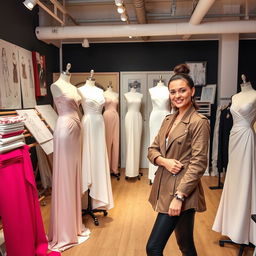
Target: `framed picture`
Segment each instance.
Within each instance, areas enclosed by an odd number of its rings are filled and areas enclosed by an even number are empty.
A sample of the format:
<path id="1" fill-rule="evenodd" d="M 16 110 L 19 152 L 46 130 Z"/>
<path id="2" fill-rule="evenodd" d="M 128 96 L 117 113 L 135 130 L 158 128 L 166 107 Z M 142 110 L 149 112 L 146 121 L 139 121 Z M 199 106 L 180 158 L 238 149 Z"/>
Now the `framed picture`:
<path id="1" fill-rule="evenodd" d="M 206 84 L 206 62 L 204 61 L 202 62 L 186 62 L 190 69 L 190 74 L 189 74 L 193 80 L 195 85 L 198 86 L 202 86 Z"/>
<path id="2" fill-rule="evenodd" d="M 47 94 L 46 75 L 46 65 L 45 56 L 37 52 L 32 52 L 33 62 L 34 71 L 35 83 L 35 87 L 36 97 L 42 96 L 46 96 Z"/>
<path id="3" fill-rule="evenodd" d="M 201 98 L 200 101 L 207 102 L 211 102 L 209 103 L 214 104 L 215 98 L 216 88 L 216 84 L 209 84 L 211 85 L 206 85 L 206 86 L 202 88 Z"/>

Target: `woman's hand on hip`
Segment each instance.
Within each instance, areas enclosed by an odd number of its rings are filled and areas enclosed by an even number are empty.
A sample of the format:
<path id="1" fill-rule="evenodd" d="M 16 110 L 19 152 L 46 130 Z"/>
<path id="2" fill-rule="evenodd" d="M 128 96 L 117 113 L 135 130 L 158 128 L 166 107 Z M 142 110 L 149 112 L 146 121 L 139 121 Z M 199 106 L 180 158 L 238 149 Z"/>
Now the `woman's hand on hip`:
<path id="1" fill-rule="evenodd" d="M 168 212 L 169 216 L 179 216 L 181 212 L 182 205 L 182 201 L 178 200 L 175 197 L 171 202 L 169 207 L 169 211 Z"/>
<path id="2" fill-rule="evenodd" d="M 179 173 L 183 167 L 183 164 L 177 160 L 175 159 L 165 159 L 165 164 L 164 166 L 170 173 L 175 174 L 175 175 Z"/>

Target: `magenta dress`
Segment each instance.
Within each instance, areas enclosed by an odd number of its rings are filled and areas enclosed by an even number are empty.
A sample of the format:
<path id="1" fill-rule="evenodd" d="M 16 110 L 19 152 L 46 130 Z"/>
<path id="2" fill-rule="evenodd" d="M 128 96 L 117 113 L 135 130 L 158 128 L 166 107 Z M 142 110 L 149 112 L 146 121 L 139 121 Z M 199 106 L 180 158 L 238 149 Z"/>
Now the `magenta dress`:
<path id="1" fill-rule="evenodd" d="M 48 245 L 42 220 L 38 198 L 38 193 L 35 182 L 29 151 L 29 147 L 25 145 L 21 148 L 9 152 L 4 154 L 0 154 L 0 215 L 2 219 L 7 255 L 12 256 L 22 255 L 27 256 L 47 256 Z M 57 252 L 53 252 L 48 255 L 61 255 Z"/>

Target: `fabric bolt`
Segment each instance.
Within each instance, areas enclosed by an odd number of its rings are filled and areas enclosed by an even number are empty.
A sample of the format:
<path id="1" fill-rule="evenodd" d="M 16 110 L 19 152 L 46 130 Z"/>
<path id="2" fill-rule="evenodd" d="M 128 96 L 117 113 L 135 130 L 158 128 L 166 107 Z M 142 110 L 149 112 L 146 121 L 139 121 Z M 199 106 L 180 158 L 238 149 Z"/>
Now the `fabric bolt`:
<path id="1" fill-rule="evenodd" d="M 6 247 L 7 255 L 12 256 L 24 255 L 29 256 L 46 256 L 48 246 L 42 220 L 38 198 L 38 193 L 35 182 L 31 161 L 29 154 L 29 147 L 25 145 L 22 148 L 14 150 L 8 153 L 0 155 L 0 215 L 2 218 Z M 53 252 L 48 255 L 61 255 L 57 252 Z"/>
<path id="2" fill-rule="evenodd" d="M 10 137 L 19 135 L 24 133 L 24 129 L 21 130 L 16 132 L 9 132 L 5 134 L 2 134 L 0 131 L 0 138 L 9 138 Z"/>
<path id="3" fill-rule="evenodd" d="M 89 86 L 85 85 L 77 89 L 82 97 L 82 104 L 84 112 L 84 115 L 82 119 L 82 136 L 83 140 L 82 161 L 82 174 L 83 192 L 90 190 L 90 196 L 92 200 L 92 209 L 100 208 L 108 210 L 114 206 L 110 176 L 109 164 L 106 145 L 104 120 L 102 115 L 102 111 L 105 101 L 103 94 L 103 90 L 94 86 Z"/>
<path id="4" fill-rule="evenodd" d="M 157 86 L 149 89 L 153 108 L 151 113 L 150 114 L 149 123 L 150 141 L 150 145 L 153 143 L 154 139 L 157 134 L 166 115 L 170 114 L 170 107 L 169 92 L 167 87 L 165 86 Z M 152 182 L 154 181 L 155 173 L 157 169 L 158 168 L 149 162 L 149 168 L 148 177 L 151 181 Z"/>
<path id="5" fill-rule="evenodd" d="M 229 146 L 229 160 L 227 168 L 227 173 L 221 198 L 216 217 L 213 226 L 213 230 L 220 232 L 224 235 L 228 236 L 231 240 L 237 243 L 246 244 L 250 242 L 256 246 L 256 225 L 251 218 L 251 214 L 255 214 L 256 210 L 256 138 L 255 133 L 252 127 L 256 116 L 256 102 L 244 102 L 239 109 L 234 109 L 232 103 L 230 110 L 233 117 L 233 126 L 230 133 Z"/>
<path id="6" fill-rule="evenodd" d="M 10 124 L 24 121 L 26 119 L 22 116 L 18 115 L 19 116 L 8 116 L 0 117 L 0 124 Z"/>
<path id="7" fill-rule="evenodd" d="M 8 144 L 15 141 L 19 140 L 24 139 L 24 135 L 16 135 L 18 136 L 14 136 L 9 138 L 5 138 L 1 139 L 0 137 L 0 145 L 3 145 Z"/>
<path id="8" fill-rule="evenodd" d="M 81 126 L 78 114 L 80 97 L 77 93 L 75 95 L 72 93 L 53 98 L 59 115 L 54 132 L 54 145 L 53 166 L 52 189 L 52 198 L 50 224 L 48 238 L 49 236 L 49 248 L 58 251 L 63 251 L 84 241 L 89 238 L 89 231 L 83 227 L 82 223 L 81 208 L 81 137 Z"/>
<path id="9" fill-rule="evenodd" d="M 142 94 L 135 92 L 129 92 L 125 94 L 125 98 L 127 102 L 127 106 L 128 110 L 125 117 L 125 121 L 126 143 L 126 164 L 125 173 L 126 177 L 135 177 L 139 175 L 140 153 L 141 140 L 142 132 L 142 116 L 140 110 L 142 99 Z"/>
<path id="10" fill-rule="evenodd" d="M 22 141 L 16 141 L 18 142 L 14 142 L 10 144 L 2 146 L 0 146 L 0 153 L 2 154 L 10 151 L 17 148 L 24 146 L 26 144 Z"/>
<path id="11" fill-rule="evenodd" d="M 118 103 L 118 99 L 113 99 L 107 98 L 105 97 L 106 102 L 105 103 L 105 110 L 103 114 L 105 125 L 106 137 L 106 141 L 110 171 L 116 174 L 118 174 L 118 168 L 119 146 L 119 116 L 117 111 Z"/>

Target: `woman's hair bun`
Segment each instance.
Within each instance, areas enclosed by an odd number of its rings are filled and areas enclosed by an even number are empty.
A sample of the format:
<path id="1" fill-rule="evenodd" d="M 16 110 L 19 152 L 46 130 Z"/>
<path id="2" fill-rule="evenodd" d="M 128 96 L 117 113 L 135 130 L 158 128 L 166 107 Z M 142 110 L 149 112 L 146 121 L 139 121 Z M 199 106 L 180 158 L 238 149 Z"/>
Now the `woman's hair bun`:
<path id="1" fill-rule="evenodd" d="M 176 74 L 182 74 L 180 73 L 185 74 L 189 74 L 190 70 L 187 64 L 180 64 L 176 66 L 175 65 L 174 72 Z"/>

